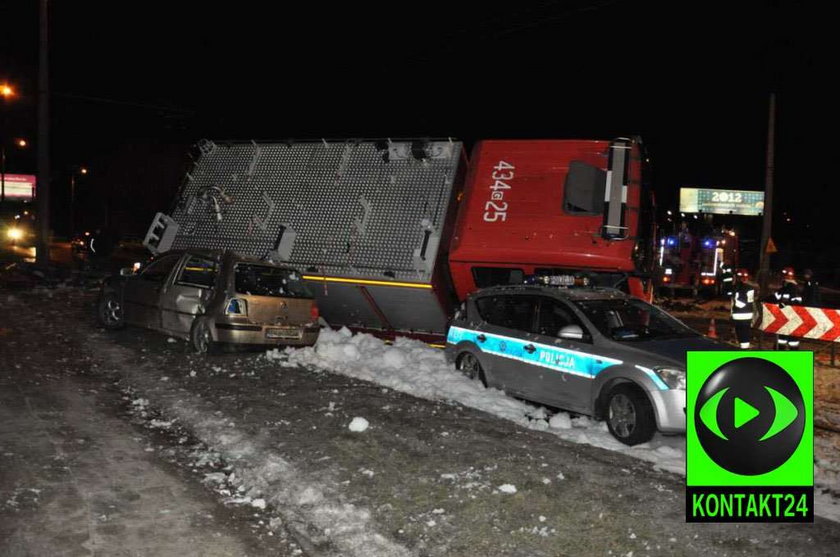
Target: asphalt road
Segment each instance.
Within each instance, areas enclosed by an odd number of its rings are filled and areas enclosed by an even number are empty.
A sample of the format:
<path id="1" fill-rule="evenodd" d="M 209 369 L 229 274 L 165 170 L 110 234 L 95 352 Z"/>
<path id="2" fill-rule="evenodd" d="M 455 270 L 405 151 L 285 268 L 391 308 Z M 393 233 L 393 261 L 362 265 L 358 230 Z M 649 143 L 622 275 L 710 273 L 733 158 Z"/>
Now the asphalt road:
<path id="1" fill-rule="evenodd" d="M 1 293 L 5 311 L 0 314 L 0 448 L 0 555 L 224 555 L 229 554 L 398 555 L 688 555 L 834 555 L 840 539 L 840 525 L 820 519 L 813 525 L 697 525 L 685 524 L 683 479 L 623 455 L 558 439 L 467 408 L 421 400 L 362 382 L 316 370 L 280 367 L 255 353 L 200 357 L 191 354 L 184 342 L 168 342 L 164 336 L 134 329 L 108 334 L 93 325 L 90 307 L 93 293 L 66 289 L 56 291 Z M 253 496 L 265 497 L 266 509 L 231 503 L 222 490 L 202 484 L 207 471 L 248 476 Z M 199 464 L 186 447 L 204 447 L 219 457 L 217 462 Z M 352 434 L 346 426 L 354 416 L 364 416 L 372 425 L 364 434 Z M 169 432 L 152 426 L 175 422 L 179 428 Z M 352 517 L 353 537 L 339 528 Z M 516 494 L 498 489 L 505 484 L 516 486 Z M 355 510 L 345 517 L 338 510 Z"/>

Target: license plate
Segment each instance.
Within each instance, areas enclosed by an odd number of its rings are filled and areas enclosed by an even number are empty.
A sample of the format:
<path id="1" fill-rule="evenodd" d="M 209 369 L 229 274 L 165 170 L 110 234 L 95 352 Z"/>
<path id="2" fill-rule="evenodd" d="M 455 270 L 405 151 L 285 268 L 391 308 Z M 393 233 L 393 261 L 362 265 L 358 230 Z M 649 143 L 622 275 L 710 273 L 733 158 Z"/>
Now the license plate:
<path id="1" fill-rule="evenodd" d="M 266 329 L 266 338 L 273 339 L 299 339 L 302 337 L 302 333 L 300 329 L 296 327 L 275 327 Z"/>

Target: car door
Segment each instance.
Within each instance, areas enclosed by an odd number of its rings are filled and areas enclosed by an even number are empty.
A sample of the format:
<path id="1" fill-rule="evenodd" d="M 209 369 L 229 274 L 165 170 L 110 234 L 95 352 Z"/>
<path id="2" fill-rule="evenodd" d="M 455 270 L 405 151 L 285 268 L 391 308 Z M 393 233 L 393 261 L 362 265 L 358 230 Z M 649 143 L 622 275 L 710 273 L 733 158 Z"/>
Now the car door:
<path id="1" fill-rule="evenodd" d="M 532 341 L 537 304 L 537 297 L 529 294 L 511 293 L 493 295 L 479 298 L 476 302 L 482 321 L 477 330 L 476 343 L 485 355 L 485 360 L 491 362 L 488 371 L 488 380 L 494 385 L 510 393 L 524 394 L 526 390 L 527 369 L 535 351 Z"/>
<path id="2" fill-rule="evenodd" d="M 529 367 L 528 378 L 529 393 L 535 396 L 535 400 L 572 410 L 588 411 L 593 377 L 602 366 L 605 360 L 596 355 L 591 340 L 591 334 L 583 322 L 565 301 L 546 296 L 540 296 L 536 326 L 537 338 L 537 352 L 534 364 Z M 578 325 L 584 332 L 582 340 L 558 338 L 559 331 L 568 325 Z"/>
<path id="3" fill-rule="evenodd" d="M 127 280 L 124 289 L 125 318 L 128 323 L 155 329 L 161 328 L 160 310 L 159 305 L 161 292 L 163 287 L 173 270 L 181 259 L 182 254 L 168 254 L 152 262 L 137 275 Z"/>
<path id="4" fill-rule="evenodd" d="M 218 276 L 219 264 L 213 258 L 189 254 L 177 269 L 173 277 L 164 284 L 160 298 L 161 318 L 162 328 L 176 334 L 189 334 L 196 315 L 202 312 L 204 305 L 210 298 Z"/>

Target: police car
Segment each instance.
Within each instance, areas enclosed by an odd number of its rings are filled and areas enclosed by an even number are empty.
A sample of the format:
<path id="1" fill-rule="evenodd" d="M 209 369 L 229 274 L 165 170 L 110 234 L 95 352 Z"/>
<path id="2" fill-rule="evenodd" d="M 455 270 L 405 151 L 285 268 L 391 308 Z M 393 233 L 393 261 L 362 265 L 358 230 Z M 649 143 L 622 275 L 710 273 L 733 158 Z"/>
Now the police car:
<path id="1" fill-rule="evenodd" d="M 725 350 L 731 347 L 702 336 L 657 307 L 611 288 L 585 287 L 563 287 L 543 284 L 492 287 L 475 292 L 461 305 L 448 330 L 446 354 L 459 370 L 489 386 L 529 400 L 606 420 L 610 433 L 623 443 L 633 445 L 648 441 L 657 429 L 665 434 L 685 432 L 685 370 L 686 350 Z"/>

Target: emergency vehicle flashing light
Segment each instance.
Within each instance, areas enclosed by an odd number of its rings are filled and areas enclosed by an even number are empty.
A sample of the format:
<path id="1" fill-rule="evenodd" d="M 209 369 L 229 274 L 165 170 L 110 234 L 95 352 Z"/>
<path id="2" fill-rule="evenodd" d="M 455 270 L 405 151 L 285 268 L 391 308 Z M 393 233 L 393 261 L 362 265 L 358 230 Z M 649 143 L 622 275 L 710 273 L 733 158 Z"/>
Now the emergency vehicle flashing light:
<path id="1" fill-rule="evenodd" d="M 550 286 L 569 287 L 585 287 L 590 285 L 590 280 L 586 277 L 576 277 L 573 275 L 534 275 L 525 278 L 524 283 L 527 284 L 537 284 Z"/>

